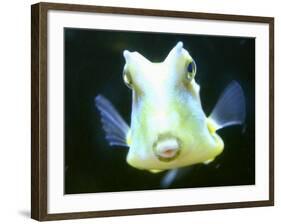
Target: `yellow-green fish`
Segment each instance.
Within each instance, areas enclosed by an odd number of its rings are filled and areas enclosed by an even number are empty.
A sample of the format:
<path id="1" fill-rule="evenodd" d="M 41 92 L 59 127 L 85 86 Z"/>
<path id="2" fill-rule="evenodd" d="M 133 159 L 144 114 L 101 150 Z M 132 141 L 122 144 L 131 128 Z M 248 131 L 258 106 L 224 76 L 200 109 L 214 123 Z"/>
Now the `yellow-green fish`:
<path id="1" fill-rule="evenodd" d="M 113 106 L 105 97 L 98 95 L 95 100 L 97 107 L 101 114 L 101 119 L 109 144 L 129 147 L 127 158 L 127 163 L 138 169 L 147 170 L 153 172 L 157 172 L 189 166 L 194 164 L 203 163 L 207 164 L 215 159 L 223 151 L 224 145 L 223 141 L 216 131 L 227 126 L 243 124 L 245 119 L 245 101 L 243 91 L 239 84 L 234 80 L 228 85 L 219 99 L 211 114 L 207 117 L 202 108 L 200 98 L 200 86 L 195 82 L 196 66 L 195 62 L 187 50 L 183 49 L 183 42 L 178 42 L 168 55 L 163 62 L 158 62 L 154 63 L 150 61 L 137 52 L 130 52 L 126 49 L 123 53 L 126 62 L 124 67 L 123 76 L 124 82 L 132 91 L 132 102 L 131 123 L 129 127 Z"/>

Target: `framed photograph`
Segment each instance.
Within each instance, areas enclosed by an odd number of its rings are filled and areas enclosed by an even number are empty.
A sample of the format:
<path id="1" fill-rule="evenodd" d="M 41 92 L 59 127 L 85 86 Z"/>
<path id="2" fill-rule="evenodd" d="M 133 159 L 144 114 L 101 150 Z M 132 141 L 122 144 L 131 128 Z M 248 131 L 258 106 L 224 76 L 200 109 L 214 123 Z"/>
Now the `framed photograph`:
<path id="1" fill-rule="evenodd" d="M 50 220 L 146 214 L 264 206 L 272 206 L 274 202 L 274 18 L 264 17 L 172 11 L 47 3 L 32 4 L 32 67 L 32 149 L 32 200 L 31 217 L 39 221 Z"/>

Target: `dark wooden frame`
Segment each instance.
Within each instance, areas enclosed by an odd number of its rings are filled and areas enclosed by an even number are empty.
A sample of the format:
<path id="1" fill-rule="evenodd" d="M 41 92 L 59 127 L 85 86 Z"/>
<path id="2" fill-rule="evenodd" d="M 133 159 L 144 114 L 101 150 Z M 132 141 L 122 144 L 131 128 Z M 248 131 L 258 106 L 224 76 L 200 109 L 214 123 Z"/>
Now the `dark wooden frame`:
<path id="1" fill-rule="evenodd" d="M 231 15 L 202 13 L 175 11 L 169 11 L 127 8 L 95 6 L 49 3 L 39 3 L 31 6 L 31 26 L 32 30 L 31 35 L 31 88 L 31 114 L 32 118 L 31 127 L 32 140 L 31 149 L 31 218 L 41 221 L 52 220 L 115 216 L 146 214 L 193 211 L 202 210 L 207 210 L 248 207 L 269 206 L 274 206 L 274 18 L 266 17 Z M 48 151 L 47 144 L 47 65 L 47 14 L 48 10 L 60 10 L 73 11 L 122 14 L 169 17 L 232 21 L 263 23 L 269 24 L 269 75 L 270 104 L 269 111 L 270 114 L 269 127 L 269 200 L 257 201 L 195 205 L 149 208 L 119 210 L 99 211 L 53 214 L 48 214 L 47 209 L 47 155 Z"/>

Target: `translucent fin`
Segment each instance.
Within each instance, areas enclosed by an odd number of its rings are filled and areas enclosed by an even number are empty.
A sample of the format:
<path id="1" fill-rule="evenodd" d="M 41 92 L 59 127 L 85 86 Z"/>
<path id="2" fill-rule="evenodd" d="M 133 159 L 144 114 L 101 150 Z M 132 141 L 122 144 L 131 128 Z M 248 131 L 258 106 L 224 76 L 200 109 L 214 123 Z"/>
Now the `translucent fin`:
<path id="1" fill-rule="evenodd" d="M 101 120 L 103 128 L 105 132 L 107 141 L 108 141 L 109 145 L 114 146 L 123 146 L 128 147 L 127 140 L 126 141 L 127 134 L 129 131 L 129 127 L 122 117 L 119 114 L 112 104 L 104 96 L 100 95 L 98 95 L 95 99 L 95 103 L 101 115 Z"/>
<path id="2" fill-rule="evenodd" d="M 164 188 L 169 188 L 176 180 L 180 180 L 180 179 L 188 177 L 194 169 L 194 166 L 188 166 L 186 167 L 174 169 L 167 171 L 163 178 L 162 179 L 160 183 L 161 187 Z"/>
<path id="3" fill-rule="evenodd" d="M 233 125 L 239 125 L 243 124 L 245 120 L 246 112 L 245 99 L 243 91 L 240 85 L 236 81 L 232 81 L 226 88 L 223 93 L 220 97 L 210 116 L 209 115 L 209 119 L 212 124 L 213 129 L 216 131 L 225 127 Z"/>
<path id="4" fill-rule="evenodd" d="M 166 188 L 170 187 L 170 186 L 174 181 L 175 180 L 178 173 L 178 169 L 174 169 L 167 171 L 167 172 L 161 181 L 161 187 Z"/>

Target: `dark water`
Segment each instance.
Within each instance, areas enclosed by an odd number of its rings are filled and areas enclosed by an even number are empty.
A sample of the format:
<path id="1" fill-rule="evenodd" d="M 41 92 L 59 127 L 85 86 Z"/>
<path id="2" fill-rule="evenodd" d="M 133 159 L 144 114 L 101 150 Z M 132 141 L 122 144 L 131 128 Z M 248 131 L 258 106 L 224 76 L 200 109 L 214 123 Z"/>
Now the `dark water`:
<path id="1" fill-rule="evenodd" d="M 126 148 L 110 147 L 105 140 L 101 126 L 98 112 L 94 105 L 94 99 L 97 94 L 102 94 L 109 99 L 128 123 L 130 118 L 131 106 L 131 91 L 123 84 L 122 73 L 124 63 L 123 50 L 137 51 L 152 61 L 162 61 L 178 41 L 182 41 L 184 45 L 196 62 L 197 68 L 196 80 L 201 87 L 201 98 L 204 111 L 209 114 L 224 88 L 233 80 L 239 81 L 245 93 L 247 110 L 246 123 L 243 133 L 241 126 L 235 126 L 220 130 L 219 134 L 224 141 L 225 145 L 223 153 L 217 157 L 215 161 L 207 165 L 194 165 L 191 170 L 182 173 L 180 177 L 169 188 L 207 187 L 212 186 L 246 185 L 255 183 L 255 40 L 250 38 L 168 34 L 152 33 L 119 32 L 65 28 L 64 36 L 65 46 L 65 171 L 65 194 L 79 193 L 123 191 L 160 189 L 160 182 L 165 173 L 155 174 L 131 168 L 125 161 L 127 152 Z"/>

